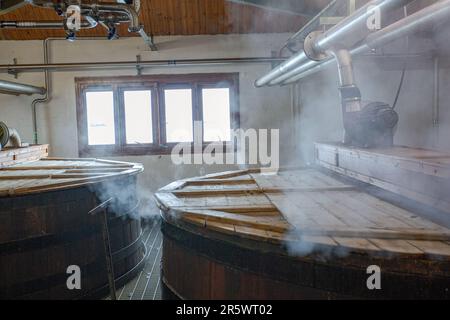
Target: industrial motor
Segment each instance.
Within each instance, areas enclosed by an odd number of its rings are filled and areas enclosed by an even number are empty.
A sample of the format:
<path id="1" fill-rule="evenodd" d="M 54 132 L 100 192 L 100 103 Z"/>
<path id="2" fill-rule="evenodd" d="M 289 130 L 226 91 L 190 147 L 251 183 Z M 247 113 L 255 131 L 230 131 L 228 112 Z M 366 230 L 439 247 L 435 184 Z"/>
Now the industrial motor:
<path id="1" fill-rule="evenodd" d="M 365 148 L 389 147 L 393 146 L 393 141 L 394 131 L 399 119 L 397 112 L 387 104 L 382 102 L 371 102 L 363 107 L 360 111 L 352 112 L 344 112 L 345 144 Z"/>

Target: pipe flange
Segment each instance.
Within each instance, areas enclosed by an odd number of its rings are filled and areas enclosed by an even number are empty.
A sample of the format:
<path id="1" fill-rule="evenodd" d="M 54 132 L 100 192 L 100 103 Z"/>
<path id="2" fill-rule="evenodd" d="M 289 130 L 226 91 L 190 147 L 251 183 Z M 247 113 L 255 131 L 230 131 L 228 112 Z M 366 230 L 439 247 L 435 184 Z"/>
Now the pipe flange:
<path id="1" fill-rule="evenodd" d="M 314 31 L 310 33 L 309 33 L 307 37 L 305 38 L 304 43 L 304 48 L 303 48 L 306 55 L 309 59 L 316 61 L 321 61 L 326 59 L 330 57 L 328 54 L 324 52 L 318 52 L 318 51 L 314 49 L 314 44 L 319 35 L 323 34 L 322 33 L 321 31 Z"/>
<path id="2" fill-rule="evenodd" d="M 0 123 L 0 145 L 1 149 L 8 143 L 10 136 L 9 129 L 7 125 L 5 123 L 1 122 Z"/>

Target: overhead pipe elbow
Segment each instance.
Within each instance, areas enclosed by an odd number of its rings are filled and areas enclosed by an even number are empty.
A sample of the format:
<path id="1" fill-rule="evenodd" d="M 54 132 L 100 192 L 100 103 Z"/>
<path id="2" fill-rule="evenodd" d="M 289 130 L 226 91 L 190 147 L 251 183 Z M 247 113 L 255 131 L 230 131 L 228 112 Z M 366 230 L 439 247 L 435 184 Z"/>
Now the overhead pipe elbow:
<path id="1" fill-rule="evenodd" d="M 108 12 L 109 13 L 113 12 L 125 14 L 129 20 L 129 25 L 128 32 L 134 32 L 138 33 L 142 28 L 139 22 L 138 14 L 135 9 L 130 6 L 131 5 L 112 3 L 113 4 L 105 3 L 101 3 L 103 4 L 83 5 L 80 7 L 83 9 L 92 9 L 97 11 L 100 13 Z"/>
<path id="2" fill-rule="evenodd" d="M 0 123 L 0 150 L 8 144 L 8 143 L 13 147 L 17 148 L 22 146 L 22 141 L 20 136 L 18 132 L 15 128 L 11 128 L 6 125 L 5 123 L 1 122 Z"/>
<path id="3" fill-rule="evenodd" d="M 338 69 L 339 78 L 340 86 L 339 90 L 340 90 L 343 109 L 344 112 L 356 112 L 361 110 L 361 96 L 359 88 L 357 87 L 355 83 L 351 53 L 345 49 L 338 49 L 334 50 L 329 50 L 330 54 L 335 57 L 337 63 Z"/>

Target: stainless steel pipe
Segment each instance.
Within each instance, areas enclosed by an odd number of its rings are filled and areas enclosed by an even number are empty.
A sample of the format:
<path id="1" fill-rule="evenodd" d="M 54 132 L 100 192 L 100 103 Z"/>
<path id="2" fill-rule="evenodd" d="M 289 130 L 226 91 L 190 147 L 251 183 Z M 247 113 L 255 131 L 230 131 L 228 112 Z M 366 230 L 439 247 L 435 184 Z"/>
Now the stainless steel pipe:
<path id="1" fill-rule="evenodd" d="M 64 23 L 61 21 L 0 21 L 0 28 L 5 29 L 59 29 L 64 28 Z M 98 25 L 96 21 L 87 21 L 81 21 L 81 29 L 87 29 L 94 28 Z"/>
<path id="2" fill-rule="evenodd" d="M 41 72 L 46 70 L 53 71 L 84 70 L 107 69 L 126 69 L 139 67 L 143 68 L 150 67 L 173 67 L 194 66 L 217 65 L 240 64 L 265 63 L 279 63 L 287 60 L 282 58 L 258 57 L 252 57 L 250 58 L 223 58 L 201 59 L 160 60 L 148 61 L 128 61 L 106 62 L 59 63 L 30 64 L 4 65 L 0 65 L 0 72 L 16 71 L 23 72 Z"/>
<path id="3" fill-rule="evenodd" d="M 367 34 L 369 31 L 366 24 L 369 17 L 373 14 L 373 10 L 380 10 L 381 13 L 403 6 L 412 1 L 413 0 L 372 0 L 358 10 L 353 14 L 340 22 L 317 38 L 314 44 L 314 49 L 324 52 L 330 49 L 333 45 L 345 43 L 345 38 L 354 31 L 359 31 L 363 29 L 367 29 Z M 255 86 L 260 87 L 264 86 L 270 83 L 277 83 L 274 80 L 280 77 L 305 63 L 311 63 L 311 67 L 316 64 L 310 60 L 303 50 L 302 52 L 296 54 L 288 60 L 272 70 L 264 76 L 256 80 Z"/>
<path id="4" fill-rule="evenodd" d="M 369 35 L 361 46 L 350 50 L 351 55 L 355 55 L 371 51 L 371 50 L 387 44 L 392 41 L 423 29 L 426 29 L 437 25 L 449 19 L 450 17 L 450 0 L 442 0 L 402 19 L 380 30 Z M 281 83 L 284 85 L 291 84 L 328 66 L 335 61 L 332 57 L 330 59 L 320 62 L 309 63 L 302 68 L 296 75 L 286 79 Z"/>
<path id="5" fill-rule="evenodd" d="M 45 94 L 46 90 L 45 88 L 30 85 L 17 83 L 3 80 L 0 80 L 0 91 L 11 92 L 9 93 L 18 94 L 25 94 L 29 95 L 36 94 Z"/>
<path id="6" fill-rule="evenodd" d="M 33 143 L 38 144 L 37 118 L 37 105 L 40 103 L 45 103 L 51 101 L 51 80 L 49 70 L 45 70 L 44 72 L 46 91 L 44 97 L 33 100 L 31 106 L 32 116 L 33 138 Z M 49 44 L 52 38 L 48 38 L 43 42 L 44 58 L 44 63 L 49 63 Z"/>

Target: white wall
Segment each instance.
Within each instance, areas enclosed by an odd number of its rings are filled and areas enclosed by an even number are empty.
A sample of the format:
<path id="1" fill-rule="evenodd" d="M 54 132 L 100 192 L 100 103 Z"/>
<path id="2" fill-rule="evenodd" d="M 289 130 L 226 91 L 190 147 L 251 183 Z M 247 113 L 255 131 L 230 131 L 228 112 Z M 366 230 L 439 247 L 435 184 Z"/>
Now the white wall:
<path id="1" fill-rule="evenodd" d="M 285 34 L 267 35 L 243 35 L 164 37 L 156 38 L 159 49 L 158 53 L 149 51 L 140 38 L 120 39 L 116 41 L 98 40 L 77 41 L 73 43 L 65 41 L 52 41 L 51 63 L 136 60 L 136 55 L 141 54 L 142 60 L 166 60 L 235 57 L 250 57 L 271 56 L 271 50 L 278 50 L 289 35 Z M 270 69 L 270 64 L 248 64 L 242 65 L 143 69 L 143 74 L 240 72 L 240 94 L 241 128 L 281 128 L 282 154 L 287 154 L 292 145 L 292 121 L 289 88 L 272 88 L 256 89 L 253 84 L 254 80 Z M 103 71 L 52 72 L 52 101 L 38 106 L 38 130 L 40 143 L 49 143 L 51 156 L 70 157 L 78 157 L 74 77 L 97 76 L 135 75 L 137 70 Z M 116 158 L 117 159 L 144 163 L 146 172 L 141 176 L 141 183 L 151 191 L 182 177 L 193 176 L 213 171 L 223 171 L 231 168 L 224 166 L 174 166 L 168 156 L 140 156 Z M 6 122 L 9 126 L 17 128 L 25 141 L 32 142 L 32 137 L 30 103 L 36 97 L 0 95 L 0 121 Z M 15 57 L 20 64 L 43 63 L 42 41 L 0 41 L 0 64 L 10 64 Z M 10 75 L 0 74 L 1 79 L 43 86 L 44 80 L 42 73 L 24 73 L 16 80 Z"/>

